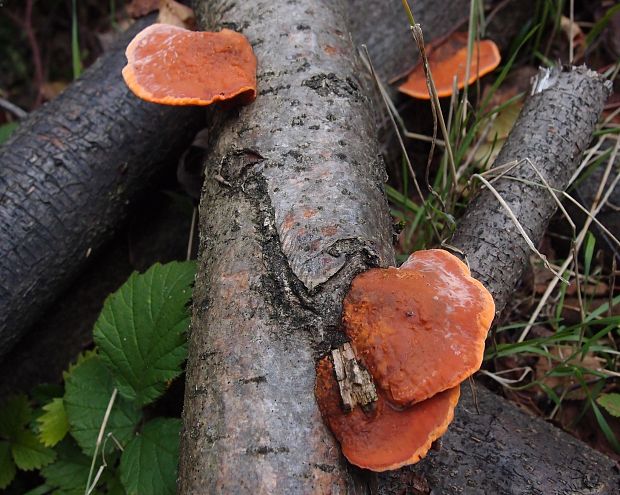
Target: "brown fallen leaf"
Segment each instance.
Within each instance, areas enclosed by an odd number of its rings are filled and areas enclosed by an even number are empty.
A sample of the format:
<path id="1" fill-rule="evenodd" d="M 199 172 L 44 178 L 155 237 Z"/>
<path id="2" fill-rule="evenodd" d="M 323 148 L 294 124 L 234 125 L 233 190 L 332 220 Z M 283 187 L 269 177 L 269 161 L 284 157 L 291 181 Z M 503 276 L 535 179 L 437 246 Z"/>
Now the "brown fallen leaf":
<path id="1" fill-rule="evenodd" d="M 555 390 L 560 396 L 565 392 L 564 398 L 574 400 L 583 400 L 587 398 L 587 394 L 581 385 L 572 375 L 564 376 L 550 376 L 547 374 L 557 367 L 560 361 L 564 361 L 567 366 L 573 365 L 592 370 L 599 371 L 605 368 L 605 361 L 604 359 L 589 352 L 581 359 L 580 353 L 568 360 L 567 360 L 575 350 L 572 346 L 558 346 L 550 349 L 549 353 L 557 358 L 557 360 L 544 357 L 539 358 L 538 362 L 535 367 L 535 377 L 539 380 L 546 386 Z"/>
<path id="2" fill-rule="evenodd" d="M 187 29 L 195 30 L 196 26 L 195 17 L 193 9 L 173 0 L 159 0 L 159 10 L 158 21 L 159 23 L 168 24 Z"/>
<path id="3" fill-rule="evenodd" d="M 125 7 L 127 14 L 133 18 L 138 18 L 146 15 L 159 9 L 159 4 L 160 0 L 133 0 Z"/>

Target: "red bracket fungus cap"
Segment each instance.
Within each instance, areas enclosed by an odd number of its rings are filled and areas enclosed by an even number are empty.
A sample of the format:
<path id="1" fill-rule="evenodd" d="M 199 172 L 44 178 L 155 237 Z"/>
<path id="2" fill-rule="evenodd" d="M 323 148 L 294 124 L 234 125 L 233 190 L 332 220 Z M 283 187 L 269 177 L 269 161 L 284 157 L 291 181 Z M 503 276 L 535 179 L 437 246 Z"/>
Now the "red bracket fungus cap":
<path id="1" fill-rule="evenodd" d="M 387 401 L 382 392 L 378 390 L 378 399 L 368 413 L 357 407 L 347 414 L 343 411 L 333 365 L 329 357 L 325 357 L 317 364 L 317 378 L 315 388 L 315 395 L 323 418 L 340 444 L 344 455 L 354 465 L 375 471 L 393 470 L 418 461 L 426 455 L 434 440 L 438 439 L 447 429 L 454 416 L 454 412 L 460 393 L 460 387 L 456 386 L 406 409 L 395 408 Z"/>
<path id="2" fill-rule="evenodd" d="M 357 357 L 368 369 L 376 384 L 390 402 L 400 407 L 406 407 L 429 398 L 440 392 L 454 387 L 479 369 L 483 356 L 485 340 L 494 316 L 495 307 L 492 296 L 480 282 L 471 277 L 468 267 L 455 256 L 444 250 L 433 249 L 414 253 L 400 268 L 372 269 L 356 276 L 344 301 L 343 316 L 345 330 Z"/>
<path id="3" fill-rule="evenodd" d="M 131 41 L 126 50 L 128 62 L 122 72 L 126 84 L 139 98 L 156 103 L 170 105 L 209 105 L 215 102 L 234 99 L 241 104 L 249 103 L 256 98 L 256 60 L 249 42 L 242 34 L 226 29 L 219 32 L 195 32 L 167 24 L 153 24 L 142 31 Z"/>
<path id="4" fill-rule="evenodd" d="M 429 43 L 428 49 L 429 53 L 428 58 L 430 68 L 436 88 L 439 97 L 451 96 L 453 91 L 453 82 L 456 75 L 458 89 L 462 89 L 465 85 L 468 37 L 468 33 L 456 32 L 438 46 Z M 470 65 L 468 85 L 485 75 L 491 72 L 499 65 L 501 58 L 497 45 L 491 40 L 474 41 L 474 45 Z M 422 63 L 418 63 L 402 85 L 398 87 L 400 91 L 414 98 L 423 99 L 430 99 Z"/>

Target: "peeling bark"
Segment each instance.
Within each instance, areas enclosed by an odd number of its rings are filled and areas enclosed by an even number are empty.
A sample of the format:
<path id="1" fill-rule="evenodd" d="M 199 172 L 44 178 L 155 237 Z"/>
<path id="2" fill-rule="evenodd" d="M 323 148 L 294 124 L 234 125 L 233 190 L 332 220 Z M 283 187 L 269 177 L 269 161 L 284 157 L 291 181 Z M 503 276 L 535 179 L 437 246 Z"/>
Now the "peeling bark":
<path id="1" fill-rule="evenodd" d="M 89 261 L 89 255 L 96 253 L 104 242 L 112 237 L 136 198 L 166 161 L 180 153 L 203 123 L 203 114 L 200 110 L 163 107 L 138 100 L 124 85 L 120 73 L 125 63 L 124 48 L 133 35 L 149 22 L 140 22 L 127 34 L 116 47 L 104 55 L 61 95 L 28 116 L 0 150 L 0 356 L 6 353 Z"/>

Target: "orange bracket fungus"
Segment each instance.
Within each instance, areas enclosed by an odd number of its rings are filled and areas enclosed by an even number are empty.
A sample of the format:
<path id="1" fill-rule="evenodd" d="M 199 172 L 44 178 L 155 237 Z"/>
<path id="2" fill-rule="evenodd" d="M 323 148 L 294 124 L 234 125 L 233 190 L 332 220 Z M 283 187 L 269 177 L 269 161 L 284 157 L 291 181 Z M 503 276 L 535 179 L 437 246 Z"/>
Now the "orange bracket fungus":
<path id="1" fill-rule="evenodd" d="M 341 445 L 343 453 L 352 464 L 375 471 L 382 471 L 394 469 L 417 462 L 426 455 L 433 442 L 443 434 L 452 420 L 460 392 L 460 387 L 456 387 L 437 394 L 432 398 L 406 409 L 399 409 L 390 404 L 379 390 L 378 399 L 368 413 L 359 407 L 348 413 L 344 412 L 341 406 L 341 400 L 331 360 L 327 356 L 318 363 L 315 393 L 322 416 L 332 432 Z"/>
<path id="2" fill-rule="evenodd" d="M 467 55 L 468 33 L 457 32 L 438 46 L 428 45 L 428 53 L 429 65 L 437 91 L 439 97 L 451 96 L 453 89 L 454 79 L 456 76 L 458 90 L 465 86 L 465 81 L 467 69 Z M 469 78 L 466 84 L 471 84 L 478 79 L 492 71 L 499 65 L 501 58 L 497 45 L 491 40 L 474 41 L 474 44 L 469 69 Z M 427 87 L 425 74 L 421 63 L 418 63 L 402 85 L 398 87 L 400 91 L 414 98 L 423 99 L 430 99 Z"/>
<path id="3" fill-rule="evenodd" d="M 485 340 L 494 316 L 494 303 L 491 295 L 480 282 L 472 278 L 468 267 L 455 256 L 444 250 L 434 249 L 413 253 L 400 268 L 371 269 L 356 277 L 344 302 L 343 317 L 345 329 L 357 356 L 369 370 L 376 383 L 395 405 L 405 407 L 428 398 L 439 392 L 455 386 L 479 369 L 483 357 Z"/>
<path id="4" fill-rule="evenodd" d="M 129 44 L 126 51 L 128 62 L 122 72 L 126 84 L 139 98 L 156 103 L 170 105 L 208 105 L 220 101 L 233 100 L 238 103 L 247 104 L 256 98 L 256 60 L 249 42 L 242 34 L 226 29 L 216 32 L 195 32 L 167 24 L 154 24 L 141 31 Z"/>
<path id="5" fill-rule="evenodd" d="M 459 394 L 459 384 L 479 369 L 483 356 L 485 340 L 495 312 L 492 296 L 480 282 L 472 278 L 468 267 L 455 256 L 444 250 L 433 249 L 414 253 L 400 268 L 372 269 L 357 276 L 353 281 L 343 305 L 343 325 L 350 343 L 332 352 L 335 368 L 330 358 L 324 358 L 318 365 L 315 393 L 322 415 L 341 445 L 344 454 L 352 464 L 377 471 L 392 469 L 416 462 L 425 455 L 432 443 L 444 433 L 452 419 Z M 364 378 L 368 372 L 374 383 L 366 384 Z"/>

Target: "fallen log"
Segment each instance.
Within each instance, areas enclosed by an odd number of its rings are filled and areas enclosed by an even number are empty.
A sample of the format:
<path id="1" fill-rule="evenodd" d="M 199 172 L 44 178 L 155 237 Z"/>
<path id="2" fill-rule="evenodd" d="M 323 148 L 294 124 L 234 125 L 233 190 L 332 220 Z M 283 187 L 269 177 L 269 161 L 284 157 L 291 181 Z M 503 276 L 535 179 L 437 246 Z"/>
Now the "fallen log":
<path id="1" fill-rule="evenodd" d="M 50 308 L 45 311 L 35 326 L 0 362 L 0 398 L 17 393 L 31 393 L 34 387 L 42 383 L 61 383 L 62 373 L 81 351 L 92 346 L 93 326 L 103 307 L 104 300 L 124 283 L 134 270 L 143 272 L 156 262 L 166 263 L 170 261 L 186 259 L 188 239 L 191 226 L 191 212 L 180 212 L 175 203 L 160 192 L 147 191 L 141 206 L 132 208 L 123 228 L 118 229 L 117 234 L 78 276 Z"/>
<path id="2" fill-rule="evenodd" d="M 393 263 L 391 224 L 382 186 L 386 176 L 378 152 L 365 74 L 347 31 L 346 10 L 342 1 L 305 0 L 294 2 L 228 2 L 217 0 L 197 2 L 197 16 L 203 28 L 235 25 L 249 38 L 257 54 L 259 97 L 222 128 L 208 158 L 200 212 L 201 250 L 193 304 L 179 470 L 179 493 L 352 493 L 355 482 L 319 415 L 313 396 L 315 359 L 344 338 L 338 329 L 342 298 L 353 276 L 368 267 Z"/>
<path id="3" fill-rule="evenodd" d="M 44 313 L 88 264 L 87 254 L 96 254 L 100 245 L 117 231 L 127 210 L 140 201 L 137 195 L 166 160 L 178 151 L 164 154 L 166 148 L 178 150 L 183 148 L 202 120 L 203 112 L 159 107 L 140 102 L 128 92 L 119 74 L 125 62 L 124 48 L 133 35 L 153 20 L 153 15 L 139 22 L 91 68 L 58 99 L 32 114 L 0 152 L 3 170 L 0 174 L 1 191 L 8 191 L 0 199 L 0 242 L 3 258 L 0 271 L 0 356 L 8 351 L 36 320 L 44 318 Z M 453 30 L 453 20 L 464 17 L 466 0 L 459 0 L 457 9 L 453 2 L 420 2 L 428 40 Z M 376 19 L 394 27 L 402 18 L 398 0 L 377 4 L 373 11 Z M 402 23 L 396 29 L 403 42 L 396 54 L 413 63 L 416 53 L 403 43 L 409 35 L 408 27 Z M 356 16 L 356 29 L 374 45 L 381 40 L 380 33 L 369 30 L 365 16 Z M 71 343 L 70 328 L 63 328 L 63 340 Z M 379 64 L 379 71 L 391 78 L 389 67 Z M 363 7 L 361 0 L 349 0 L 354 9 Z M 67 196 L 58 194 L 61 187 L 71 191 Z M 393 65 L 396 57 L 385 57 L 386 62 Z M 105 278 L 104 270 L 93 270 Z"/>
<path id="4" fill-rule="evenodd" d="M 259 99 L 222 127 L 207 164 L 207 178 L 200 206 L 201 258 L 195 289 L 181 447 L 179 493 L 368 493 L 377 488 L 391 494 L 396 486 L 389 477 L 374 478 L 347 467 L 320 418 L 313 397 L 314 359 L 344 339 L 339 330 L 340 303 L 352 277 L 362 269 L 392 263 L 389 222 L 381 188 L 382 173 L 377 156 L 370 111 L 353 46 L 341 33 L 345 22 L 342 3 L 309 0 L 277 5 L 264 2 L 231 5 L 215 0 L 199 2 L 199 19 L 209 30 L 220 24 L 239 27 L 255 46 L 259 63 Z M 463 427 L 451 432 L 452 450 L 445 449 L 446 466 L 451 464 L 459 440 L 473 449 L 470 467 L 479 478 L 474 494 L 498 483 L 488 479 L 484 470 L 498 459 L 488 455 L 484 439 L 467 442 L 467 438 L 484 429 L 497 414 L 505 415 L 506 425 L 532 424 L 535 434 L 524 437 L 531 447 L 526 451 L 513 431 L 500 439 L 505 466 L 503 486 L 512 487 L 510 493 L 526 493 L 531 486 L 522 474 L 531 469 L 542 493 L 568 493 L 565 481 L 556 479 L 555 474 L 585 470 L 601 479 L 602 492 L 617 485 L 620 475 L 608 472 L 612 462 L 586 447 L 576 459 L 540 458 L 550 450 L 581 444 L 537 419 L 525 417 L 507 402 L 499 408 L 489 408 L 490 416 L 463 416 Z M 591 86 L 580 79 L 582 72 L 571 72 L 590 115 L 582 119 L 593 127 L 606 94 L 603 83 L 590 75 Z M 467 493 L 463 470 L 456 484 L 449 485 L 449 474 L 431 454 L 417 469 L 440 473 L 437 493 Z M 485 405 L 497 400 L 488 392 L 480 391 Z M 498 278 L 496 290 L 501 299 L 505 291 Z M 509 223 L 493 226 L 510 231 Z M 543 217 L 531 216 L 529 220 L 537 223 Z M 468 250 L 468 259 L 478 255 Z"/>
<path id="5" fill-rule="evenodd" d="M 494 494 L 507 495 L 572 495 L 576 494 L 609 495 L 620 493 L 620 473 L 616 462 L 543 420 L 521 411 L 511 403 L 478 385 L 475 401 L 466 383 L 461 388 L 461 396 L 454 421 L 441 439 L 441 447 L 416 465 L 380 474 L 376 490 L 379 495 L 423 494 L 468 495 Z M 421 488 L 418 492 L 412 490 L 417 486 Z"/>
<path id="6" fill-rule="evenodd" d="M 356 45 L 366 44 L 377 75 L 385 82 L 391 82 L 396 79 L 401 78 L 414 68 L 419 59 L 418 51 L 413 43 L 407 17 L 401 0 L 385 0 L 381 2 L 372 2 L 368 0 L 345 0 L 349 7 L 350 29 Z M 444 37 L 467 22 L 470 2 L 466 0 L 457 0 L 449 2 L 438 2 L 431 0 L 416 0 L 414 4 L 416 19 L 424 29 L 424 36 L 427 41 Z"/>
<path id="7" fill-rule="evenodd" d="M 150 104 L 137 99 L 122 83 L 120 72 L 125 63 L 124 49 L 130 38 L 150 21 L 145 20 L 136 24 L 113 49 L 101 56 L 99 60 L 57 98 L 29 115 L 0 150 L 0 357 L 7 352 L 86 265 L 91 257 L 117 230 L 136 199 L 165 163 L 188 146 L 195 133 L 204 123 L 203 112 L 195 109 L 173 108 Z"/>
<path id="8" fill-rule="evenodd" d="M 533 87 L 533 94 L 526 102 L 495 162 L 496 166 L 515 164 L 506 175 L 493 183 L 494 192 L 486 188 L 476 197 L 460 220 L 450 243 L 465 253 L 473 273 L 481 280 L 494 296 L 498 314 L 504 308 L 527 266 L 532 249 L 527 240 L 526 234 L 535 247 L 540 242 L 550 220 L 557 209 L 557 204 L 548 188 L 528 185 L 522 181 L 545 185 L 540 176 L 552 189 L 565 190 L 589 143 L 612 85 L 596 73 L 583 66 L 559 70 L 541 70 Z M 524 231 L 519 229 L 514 219 L 518 220 Z M 499 203 L 497 195 L 503 199 L 504 205 Z"/>

